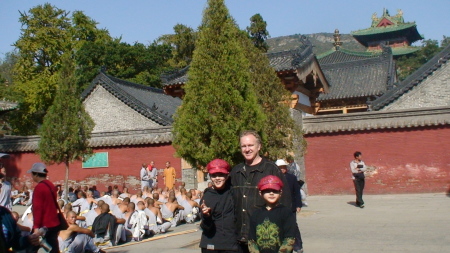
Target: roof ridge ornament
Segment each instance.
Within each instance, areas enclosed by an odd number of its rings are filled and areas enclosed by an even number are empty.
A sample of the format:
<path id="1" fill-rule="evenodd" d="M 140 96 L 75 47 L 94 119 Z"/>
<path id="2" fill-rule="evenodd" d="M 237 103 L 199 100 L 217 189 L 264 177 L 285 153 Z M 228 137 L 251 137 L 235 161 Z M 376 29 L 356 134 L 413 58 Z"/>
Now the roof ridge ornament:
<path id="1" fill-rule="evenodd" d="M 335 29 L 333 37 L 334 37 L 334 41 L 333 45 L 334 45 L 336 51 L 339 51 L 339 48 L 342 46 L 343 42 L 341 40 L 341 36 L 338 29 Z"/>

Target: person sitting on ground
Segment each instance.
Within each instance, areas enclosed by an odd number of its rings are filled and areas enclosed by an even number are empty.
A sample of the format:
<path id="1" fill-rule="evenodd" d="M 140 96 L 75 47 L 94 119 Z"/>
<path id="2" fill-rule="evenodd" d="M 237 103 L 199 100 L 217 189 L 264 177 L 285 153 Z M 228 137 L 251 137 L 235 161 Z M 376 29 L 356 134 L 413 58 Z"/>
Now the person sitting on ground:
<path id="1" fill-rule="evenodd" d="M 111 205 L 115 205 L 116 206 L 122 202 L 122 199 L 119 198 L 119 191 L 117 190 L 113 190 L 111 196 Z"/>
<path id="2" fill-rule="evenodd" d="M 103 253 L 104 251 L 100 249 L 95 245 L 93 240 L 94 234 L 91 230 L 84 228 L 79 227 L 76 223 L 75 224 L 77 215 L 74 211 L 69 211 L 66 215 L 66 220 L 69 226 L 66 230 L 60 230 L 58 237 L 59 243 L 59 247 L 62 252 L 83 252 L 87 251 L 96 253 L 101 252 Z"/>
<path id="3" fill-rule="evenodd" d="M 11 249 L 16 250 L 20 250 L 25 249 L 31 246 L 39 246 L 39 236 L 35 234 L 24 236 L 21 235 L 21 231 L 17 225 L 17 223 L 14 219 L 11 213 L 6 207 L 0 206 L 0 224 L 3 229 L 0 232 L 0 252 L 7 252 Z"/>
<path id="4" fill-rule="evenodd" d="M 183 216 L 184 216 L 183 219 L 184 220 L 188 223 L 193 223 L 196 219 L 197 217 L 199 204 L 191 199 L 193 197 L 192 196 L 191 192 L 187 192 L 185 196 L 186 196 L 186 200 L 182 200 L 178 203 L 184 207 Z"/>
<path id="5" fill-rule="evenodd" d="M 93 198 L 95 199 L 100 198 L 100 193 L 97 189 L 95 185 L 91 187 L 91 191 L 93 192 Z"/>
<path id="6" fill-rule="evenodd" d="M 164 203 L 166 203 L 161 201 L 160 202 L 160 197 L 158 196 L 160 196 L 158 192 L 154 192 L 152 195 L 154 200 L 160 205 L 162 205 Z"/>
<path id="7" fill-rule="evenodd" d="M 135 196 L 134 194 L 133 197 L 131 199 L 132 202 L 136 204 L 140 201 L 144 202 L 143 193 L 141 190 L 138 190 L 138 191 Z"/>
<path id="8" fill-rule="evenodd" d="M 111 196 L 113 189 L 113 187 L 112 186 L 108 186 L 107 189 L 106 193 L 105 194 L 109 196 Z"/>
<path id="9" fill-rule="evenodd" d="M 179 190 L 178 194 L 179 195 L 175 194 L 177 201 L 181 204 L 182 201 L 185 200 L 186 200 L 186 196 L 187 190 L 181 187 Z"/>
<path id="10" fill-rule="evenodd" d="M 84 215 L 85 219 L 86 217 L 86 227 L 89 229 L 91 229 L 93 224 L 96 217 L 101 214 L 101 207 L 105 202 L 102 200 L 100 200 L 97 202 L 97 206 L 98 207 L 94 208 L 85 214 Z"/>
<path id="11" fill-rule="evenodd" d="M 111 212 L 116 218 L 116 230 L 115 245 L 117 245 L 121 242 L 126 242 L 127 238 L 126 237 L 125 228 L 124 228 L 126 220 L 125 214 L 128 208 L 127 205 L 129 204 L 129 200 L 127 203 L 123 202 L 118 205 L 114 210 L 111 210 Z"/>
<path id="12" fill-rule="evenodd" d="M 148 229 L 148 222 L 147 217 L 144 211 L 145 207 L 144 203 L 143 201 L 139 201 L 136 206 L 137 207 L 135 211 L 130 217 L 129 224 L 128 223 L 129 227 L 131 225 L 133 240 L 137 241 L 141 241 L 143 237 L 146 233 L 146 229 Z"/>
<path id="13" fill-rule="evenodd" d="M 171 227 L 171 223 L 169 222 L 164 222 L 163 224 L 162 217 L 159 206 L 157 208 L 155 200 L 151 198 L 147 198 L 146 200 L 147 206 L 144 210 L 144 211 L 148 218 L 148 227 L 147 234 L 151 236 L 156 235 L 154 234 L 164 233 Z"/>
<path id="14" fill-rule="evenodd" d="M 129 192 L 128 188 L 127 187 L 123 187 L 123 193 L 119 195 L 121 196 L 118 196 L 122 199 L 126 198 L 126 197 L 130 198 L 132 196 Z"/>
<path id="15" fill-rule="evenodd" d="M 96 207 L 97 202 L 94 198 L 93 193 L 93 191 L 89 190 L 86 193 L 86 201 L 88 202 L 89 206 L 89 210 L 91 210 L 95 207 Z"/>
<path id="16" fill-rule="evenodd" d="M 88 212 L 90 209 L 90 205 L 88 201 L 86 199 L 86 193 L 81 190 L 79 190 L 77 194 L 78 199 L 76 201 L 72 202 L 72 206 L 75 211 L 76 211 L 77 215 L 81 215 Z"/>
<path id="17" fill-rule="evenodd" d="M 113 246 L 115 236 L 116 228 L 116 217 L 109 213 L 109 205 L 105 203 L 101 207 L 101 214 L 95 218 L 92 226 L 92 230 L 95 235 L 94 242 L 98 247 L 102 247 Z"/>
<path id="18" fill-rule="evenodd" d="M 171 222 L 172 226 L 175 227 L 181 222 L 181 215 L 180 210 L 184 210 L 184 207 L 178 204 L 174 195 L 173 193 L 169 198 L 167 203 L 161 205 L 161 211 L 164 222 L 165 221 Z"/>
<path id="19" fill-rule="evenodd" d="M 31 226 L 26 226 L 22 224 L 18 223 L 20 216 L 16 211 L 12 211 L 11 214 L 13 218 L 17 224 L 18 227 L 21 231 L 21 236 L 27 236 L 31 234 L 32 230 L 32 223 Z"/>

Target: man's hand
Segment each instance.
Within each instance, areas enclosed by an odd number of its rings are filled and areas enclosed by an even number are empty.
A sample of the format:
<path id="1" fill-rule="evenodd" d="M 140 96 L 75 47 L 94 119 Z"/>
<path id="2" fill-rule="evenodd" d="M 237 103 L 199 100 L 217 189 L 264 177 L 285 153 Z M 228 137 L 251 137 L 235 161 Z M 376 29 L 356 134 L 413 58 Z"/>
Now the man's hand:
<path id="1" fill-rule="evenodd" d="M 29 242 L 30 242 L 30 244 L 34 246 L 38 246 L 40 244 L 39 239 L 39 235 L 35 234 L 32 234 L 27 237 Z"/>
<path id="2" fill-rule="evenodd" d="M 300 207 L 297 207 L 296 210 L 297 213 L 300 213 L 301 209 Z"/>

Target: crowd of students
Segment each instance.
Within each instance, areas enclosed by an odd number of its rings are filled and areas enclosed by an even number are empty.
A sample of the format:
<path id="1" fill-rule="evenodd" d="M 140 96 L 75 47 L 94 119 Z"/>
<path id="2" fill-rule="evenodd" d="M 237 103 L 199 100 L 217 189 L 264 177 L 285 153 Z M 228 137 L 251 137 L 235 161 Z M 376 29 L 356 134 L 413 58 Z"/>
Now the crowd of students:
<path id="1" fill-rule="evenodd" d="M 66 230 L 60 231 L 58 236 L 60 252 L 102 252 L 101 248 L 114 246 L 132 241 L 140 241 L 148 237 L 167 232 L 170 228 L 185 223 L 193 223 L 199 219 L 199 202 L 202 195 L 201 191 L 194 189 L 186 190 L 183 182 L 180 187 L 174 190 L 164 189 L 153 189 L 148 186 L 132 195 L 125 186 L 120 192 L 117 186 L 108 186 L 108 191 L 98 192 L 95 186 L 89 188 L 88 186 L 69 188 L 68 195 L 69 202 L 64 201 L 65 192 L 57 185 L 59 199 L 58 204 L 64 215 L 69 226 Z M 32 205 L 28 207 L 20 220 L 18 218 L 18 224 L 24 235 L 32 231 L 33 221 Z"/>

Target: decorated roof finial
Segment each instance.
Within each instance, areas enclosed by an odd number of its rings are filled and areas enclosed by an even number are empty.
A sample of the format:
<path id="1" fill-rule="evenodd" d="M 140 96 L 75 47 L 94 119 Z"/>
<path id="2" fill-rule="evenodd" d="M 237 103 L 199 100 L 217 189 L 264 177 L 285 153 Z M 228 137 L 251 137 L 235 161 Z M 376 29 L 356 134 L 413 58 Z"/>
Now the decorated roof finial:
<path id="1" fill-rule="evenodd" d="M 334 37 L 334 41 L 335 41 L 333 44 L 335 48 L 336 51 L 339 50 L 339 47 L 342 46 L 343 42 L 341 42 L 340 38 L 340 34 L 338 29 L 335 29 L 333 37 Z"/>

